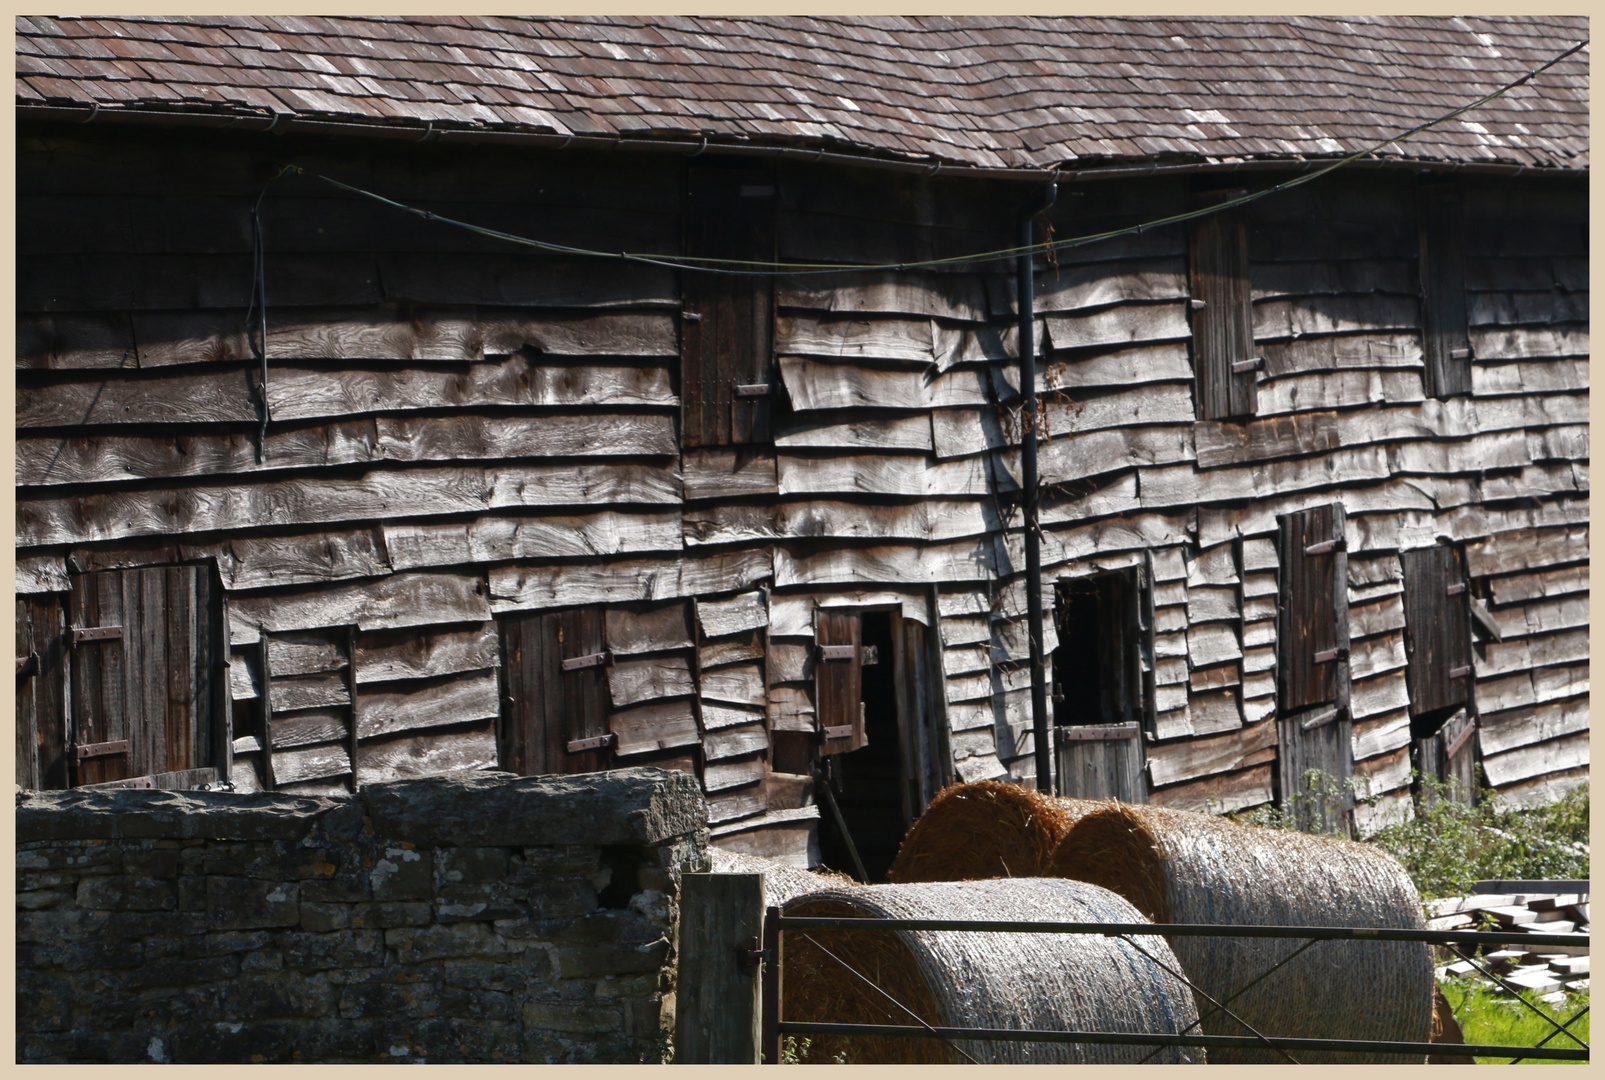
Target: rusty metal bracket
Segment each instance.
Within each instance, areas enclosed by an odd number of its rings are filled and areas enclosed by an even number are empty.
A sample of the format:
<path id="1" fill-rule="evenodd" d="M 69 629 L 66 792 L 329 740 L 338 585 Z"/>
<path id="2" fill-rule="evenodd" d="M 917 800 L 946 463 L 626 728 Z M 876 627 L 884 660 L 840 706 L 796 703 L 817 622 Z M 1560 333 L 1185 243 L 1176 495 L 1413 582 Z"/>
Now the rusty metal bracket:
<path id="1" fill-rule="evenodd" d="M 818 660 L 825 661 L 851 661 L 857 659 L 859 654 L 859 647 L 852 645 L 818 645 L 816 655 Z"/>
<path id="2" fill-rule="evenodd" d="M 75 750 L 75 757 L 80 761 L 88 758 L 109 756 L 117 754 L 126 754 L 129 749 L 129 741 L 125 739 L 99 743 L 85 744 L 78 745 Z"/>
<path id="3" fill-rule="evenodd" d="M 1300 729 L 1306 731 L 1315 729 L 1340 719 L 1343 714 L 1343 710 L 1334 708 L 1305 717 L 1300 723 Z"/>
<path id="4" fill-rule="evenodd" d="M 1313 663 L 1320 664 L 1343 660 L 1348 660 L 1349 650 L 1347 646 L 1339 646 L 1332 649 L 1318 651 L 1313 654 Z"/>
<path id="5" fill-rule="evenodd" d="M 564 672 L 596 667 L 613 666 L 613 654 L 609 651 L 603 651 L 598 653 L 588 654 L 567 659 L 562 661 L 561 668 Z"/>
<path id="6" fill-rule="evenodd" d="M 1450 744 L 1446 747 L 1445 756 L 1452 758 L 1476 732 L 1476 723 L 1469 719 L 1461 732 L 1457 734 Z"/>
<path id="7" fill-rule="evenodd" d="M 566 745 L 567 751 L 572 754 L 596 749 L 613 748 L 617 743 L 617 733 L 608 733 L 601 736 L 570 741 Z"/>
<path id="8" fill-rule="evenodd" d="M 761 963 L 772 962 L 774 953 L 769 949 L 759 947 L 759 940 L 755 937 L 751 937 L 743 944 L 736 946 L 736 954 L 738 965 L 745 970 L 751 971 L 756 970 Z"/>
<path id="9" fill-rule="evenodd" d="M 39 669 L 39 659 L 37 653 L 31 652 L 29 654 L 16 658 L 17 678 L 29 677 L 37 673 Z"/>
<path id="10" fill-rule="evenodd" d="M 768 383 L 758 383 L 756 384 L 734 384 L 734 395 L 738 398 L 758 398 L 770 396 L 772 386 Z"/>
<path id="11" fill-rule="evenodd" d="M 1138 737 L 1140 730 L 1139 723 L 1132 722 L 1119 724 L 1060 726 L 1055 729 L 1060 741 L 1119 741 Z"/>
<path id="12" fill-rule="evenodd" d="M 80 644 L 122 639 L 124 629 L 120 626 L 107 626 L 88 628 L 72 628 L 70 636 L 70 645 L 75 646 Z"/>
<path id="13" fill-rule="evenodd" d="M 1261 369 L 1264 365 L 1264 357 L 1257 357 L 1245 360 L 1233 362 L 1231 368 L 1233 374 L 1240 374 Z"/>
<path id="14" fill-rule="evenodd" d="M 817 737 L 822 741 L 827 741 L 852 737 L 853 731 L 853 725 L 847 725 L 821 727 L 817 732 Z"/>
<path id="15" fill-rule="evenodd" d="M 1446 590 L 1446 594 L 1451 596 L 1464 593 L 1467 589 L 1467 583 L 1463 581 L 1447 585 Z"/>
<path id="16" fill-rule="evenodd" d="M 1346 550 L 1346 539 L 1340 538 L 1335 538 L 1308 545 L 1304 548 L 1304 555 L 1309 556 L 1319 555 L 1341 550 Z"/>

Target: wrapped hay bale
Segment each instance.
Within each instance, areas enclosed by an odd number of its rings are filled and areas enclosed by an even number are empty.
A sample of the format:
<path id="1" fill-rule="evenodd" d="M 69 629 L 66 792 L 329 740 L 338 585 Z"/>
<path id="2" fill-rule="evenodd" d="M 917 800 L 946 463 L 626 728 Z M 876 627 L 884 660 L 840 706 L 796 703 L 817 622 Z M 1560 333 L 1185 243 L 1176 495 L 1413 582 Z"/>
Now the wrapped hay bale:
<path id="1" fill-rule="evenodd" d="M 1078 817 L 1102 804 L 1089 800 L 1058 799 L 1013 783 L 987 780 L 942 788 L 908 832 L 888 873 L 888 880 L 895 883 L 1041 876 L 1053 849 Z"/>
<path id="2" fill-rule="evenodd" d="M 717 848 L 709 848 L 711 871 L 718 873 L 762 873 L 764 877 L 766 905 L 782 905 L 793 897 L 829 888 L 857 887 L 857 883 L 847 876 L 830 871 L 815 871 L 805 870 L 760 856 L 723 851 Z"/>
<path id="3" fill-rule="evenodd" d="M 1124 940 L 1087 935 L 960 932 L 815 930 L 784 933 L 782 1018 L 793 1021 L 999 1028 L 1160 1033 L 1179 1033 L 1197 1018 L 1192 995 L 1184 984 Z M 876 885 L 824 891 L 790 900 L 784 913 L 797 916 L 1125 922 L 1144 921 L 1130 904 L 1108 891 L 1072 880 L 1026 879 Z M 1151 1054 L 1157 1062 L 1203 1062 L 1205 1053 L 1196 1048 L 976 1040 L 812 1035 L 804 1059 L 811 1062 L 888 1063 L 965 1063 L 1035 1063 L 1138 1062 Z M 1160 937 L 1134 939 L 1163 963 L 1180 970 L 1172 953 Z"/>
<path id="4" fill-rule="evenodd" d="M 1403 867 L 1378 848 L 1341 839 L 1234 823 L 1212 815 L 1107 803 L 1077 821 L 1053 853 L 1047 872 L 1101 885 L 1121 894 L 1153 922 L 1295 926 L 1425 928 L 1420 897 Z M 1319 941 L 1226 1006 L 1264 1036 L 1385 1040 L 1426 1042 L 1431 1031 L 1434 979 L 1429 946 L 1418 942 L 1348 941 Z M 1302 939 L 1177 937 L 1169 940 L 1188 977 L 1206 994 L 1221 1002 L 1306 944 Z M 1297 1061 L 1349 1062 L 1422 1061 L 1392 1055 L 1294 1051 Z M 1252 1034 L 1199 997 L 1197 1002 L 1206 1034 Z M 1286 1062 L 1275 1050 L 1212 1050 L 1213 1063 Z"/>

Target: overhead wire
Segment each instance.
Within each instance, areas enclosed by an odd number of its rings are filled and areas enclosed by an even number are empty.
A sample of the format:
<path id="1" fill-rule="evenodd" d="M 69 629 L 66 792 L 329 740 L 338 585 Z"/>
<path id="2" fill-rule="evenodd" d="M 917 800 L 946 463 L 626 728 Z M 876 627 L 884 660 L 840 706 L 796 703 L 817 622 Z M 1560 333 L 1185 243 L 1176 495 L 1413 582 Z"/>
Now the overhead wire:
<path id="1" fill-rule="evenodd" d="M 1038 252 L 1046 254 L 1134 234 L 1230 210 L 1316 180 L 1340 168 L 1488 104 L 1538 76 L 1589 45 L 1586 38 L 1531 71 L 1462 106 L 1339 159 L 1323 167 L 1270 187 L 1195 209 L 1145 221 L 1140 224 L 1058 240 L 947 257 L 873 264 L 765 261 L 682 255 L 672 256 L 623 251 L 607 251 L 535 239 L 471 223 L 419 208 L 292 164 L 284 165 L 279 175 L 292 173 L 316 179 L 332 186 L 425 219 L 456 227 L 485 237 L 556 253 L 730 276 L 763 277 L 788 277 L 860 272 L 903 271 L 944 266 L 986 264 Z M 1060 176 L 1059 170 L 1043 170 L 1044 181 Z"/>

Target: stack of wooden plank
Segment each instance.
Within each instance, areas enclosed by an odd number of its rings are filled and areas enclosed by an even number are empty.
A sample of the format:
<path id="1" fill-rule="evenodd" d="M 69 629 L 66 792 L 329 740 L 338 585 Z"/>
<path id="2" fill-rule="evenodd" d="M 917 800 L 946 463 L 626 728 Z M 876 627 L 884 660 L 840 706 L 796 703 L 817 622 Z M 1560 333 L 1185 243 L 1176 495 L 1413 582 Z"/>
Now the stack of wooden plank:
<path id="1" fill-rule="evenodd" d="M 1563 893 L 1512 893 L 1488 892 L 1424 902 L 1431 930 L 1466 930 L 1486 928 L 1548 934 L 1589 932 L 1589 897 L 1586 891 Z M 1484 953 L 1479 965 L 1498 975 L 1506 984 L 1531 990 L 1547 1001 L 1561 1001 L 1567 991 L 1589 987 L 1589 957 L 1587 939 L 1575 945 L 1510 945 Z M 1439 966 L 1438 977 L 1478 978 L 1500 993 L 1507 989 L 1481 975 L 1473 964 L 1463 960 Z"/>

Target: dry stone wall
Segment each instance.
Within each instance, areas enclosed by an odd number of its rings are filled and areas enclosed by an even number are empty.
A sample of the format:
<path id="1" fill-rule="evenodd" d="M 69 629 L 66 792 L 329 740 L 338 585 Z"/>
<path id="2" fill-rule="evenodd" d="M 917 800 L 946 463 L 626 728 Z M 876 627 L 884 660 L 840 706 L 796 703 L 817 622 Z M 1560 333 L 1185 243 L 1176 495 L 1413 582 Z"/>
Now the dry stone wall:
<path id="1" fill-rule="evenodd" d="M 31 1062 L 657 1062 L 667 1056 L 674 1009 L 674 925 L 679 871 L 704 865 L 707 847 L 706 809 L 695 778 L 670 770 L 641 768 L 565 777 L 522 778 L 482 773 L 373 785 L 350 797 L 124 790 L 20 792 L 17 809 L 17 1060 Z"/>

